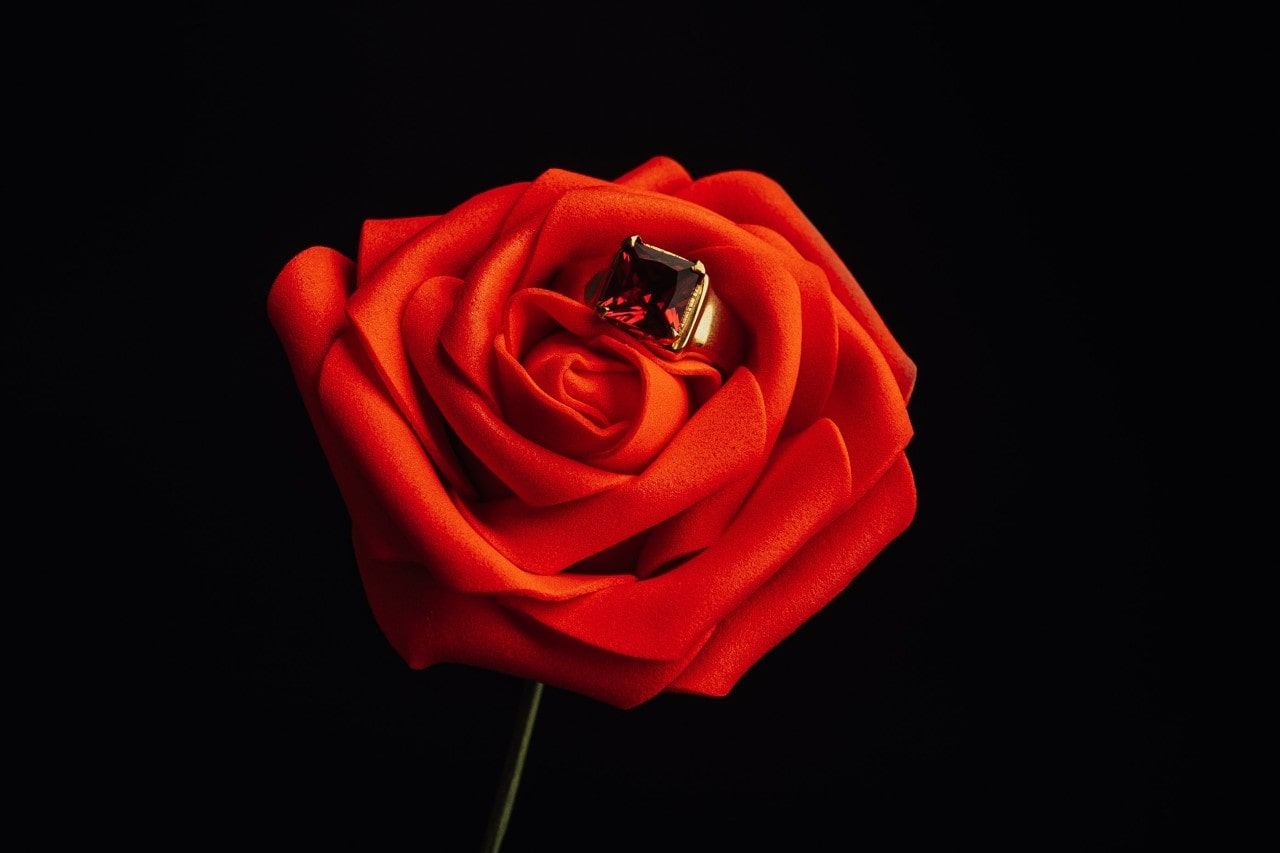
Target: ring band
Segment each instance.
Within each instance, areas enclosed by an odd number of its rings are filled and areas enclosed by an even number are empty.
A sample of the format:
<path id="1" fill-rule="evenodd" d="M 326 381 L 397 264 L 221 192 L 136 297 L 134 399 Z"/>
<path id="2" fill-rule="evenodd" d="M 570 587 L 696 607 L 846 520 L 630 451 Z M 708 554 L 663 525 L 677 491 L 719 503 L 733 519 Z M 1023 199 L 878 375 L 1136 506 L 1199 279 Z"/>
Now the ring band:
<path id="1" fill-rule="evenodd" d="M 623 239 L 609 266 L 591 278 L 585 290 L 585 301 L 598 315 L 631 335 L 660 357 L 671 361 L 690 357 L 710 364 L 726 374 L 742 361 L 742 331 L 731 310 L 715 293 L 704 265 L 643 242 L 637 234 Z"/>

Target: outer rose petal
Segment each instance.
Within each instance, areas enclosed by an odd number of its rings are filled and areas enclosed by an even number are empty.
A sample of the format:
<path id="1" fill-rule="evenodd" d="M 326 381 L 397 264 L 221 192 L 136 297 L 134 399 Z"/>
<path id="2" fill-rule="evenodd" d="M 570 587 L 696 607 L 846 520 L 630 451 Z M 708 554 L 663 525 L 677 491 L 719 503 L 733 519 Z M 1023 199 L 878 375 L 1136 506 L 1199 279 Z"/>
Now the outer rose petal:
<path id="1" fill-rule="evenodd" d="M 418 441 L 376 379 L 376 375 L 362 351 L 343 338 L 330 351 L 321 372 L 318 414 L 337 440 L 339 483 L 357 526 L 364 532 L 363 540 L 378 558 L 428 566 L 438 582 L 459 591 L 477 594 L 517 593 L 538 598 L 562 598 L 633 580 L 626 575 L 537 575 L 520 568 L 494 550 L 457 510 Z"/>
<path id="2" fill-rule="evenodd" d="M 513 599 L 509 605 L 551 628 L 607 650 L 638 657 L 657 659 L 679 659 L 774 573 L 781 570 L 798 549 L 851 504 L 848 456 L 841 436 L 832 421 L 821 421 L 781 445 L 736 519 L 707 550 L 673 570 L 639 583 L 615 586 L 559 603 Z"/>
<path id="3" fill-rule="evenodd" d="M 319 385 L 321 369 L 328 352 L 348 325 L 345 310 L 346 301 L 355 284 L 355 264 L 330 248 L 313 247 L 296 255 L 278 275 L 269 294 L 268 314 L 280 337 L 301 395 L 323 450 L 338 481 L 350 478 L 348 456 L 342 444 L 319 413 Z"/>
<path id="4" fill-rule="evenodd" d="M 450 447 L 447 433 L 434 408 L 421 406 L 415 388 L 415 380 L 402 343 L 399 320 L 406 302 L 429 275 L 455 275 L 468 269 L 491 240 L 522 191 L 520 184 L 481 193 L 445 216 L 366 223 L 362 232 L 358 284 L 346 307 L 352 327 L 359 334 L 373 362 L 400 409 L 454 488 L 470 492 L 472 487 Z M 395 246 L 394 241 L 408 235 L 407 241 Z"/>
<path id="5" fill-rule="evenodd" d="M 387 563 L 364 557 L 357 541 L 357 557 L 362 577 L 375 617 L 389 641 L 411 668 L 420 669 L 442 662 L 454 662 L 501 671 L 517 677 L 546 682 L 624 708 L 631 708 L 666 690 L 699 651 L 694 648 L 685 659 L 672 661 L 645 660 L 610 653 L 550 632 L 528 619 L 515 618 L 496 598 L 456 593 L 435 585 L 419 564 Z"/>
<path id="6" fill-rule="evenodd" d="M 916 493 L 913 475 L 905 456 L 900 456 L 888 472 L 854 507 L 812 539 L 774 576 L 720 623 L 711 638 L 669 689 L 707 695 L 726 695 L 752 665 L 826 605 L 852 581 L 886 545 L 904 531 L 915 517 Z"/>
<path id="7" fill-rule="evenodd" d="M 779 233 L 805 257 L 821 265 L 832 281 L 835 294 L 873 338 L 891 367 L 904 399 L 909 399 L 916 378 L 916 367 L 891 334 L 859 283 L 817 229 L 781 186 L 767 176 L 745 171 L 731 171 L 697 180 L 681 193 L 682 198 L 704 205 L 739 223 L 765 226 Z"/>
<path id="8" fill-rule="evenodd" d="M 314 401 L 320 368 L 329 349 L 347 325 L 345 306 L 349 293 L 354 287 L 355 264 L 339 253 L 323 247 L 314 247 L 296 255 L 279 274 L 269 294 L 268 313 L 281 340 L 306 404 L 310 408 Z"/>
<path id="9" fill-rule="evenodd" d="M 657 156 L 616 179 L 615 183 L 635 189 L 642 189 L 674 195 L 678 194 L 692 183 L 692 179 L 688 172 L 677 162 L 669 157 Z"/>

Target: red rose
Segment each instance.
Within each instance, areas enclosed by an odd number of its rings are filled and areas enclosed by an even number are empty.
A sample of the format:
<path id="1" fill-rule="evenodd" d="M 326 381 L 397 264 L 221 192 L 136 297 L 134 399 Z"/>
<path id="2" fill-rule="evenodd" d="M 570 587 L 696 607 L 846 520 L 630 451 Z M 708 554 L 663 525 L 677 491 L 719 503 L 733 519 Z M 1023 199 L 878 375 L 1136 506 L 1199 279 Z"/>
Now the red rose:
<path id="1" fill-rule="evenodd" d="M 916 371 L 840 258 L 778 184 L 759 174 L 737 170 L 693 180 L 680 163 L 659 156 L 612 182 L 554 169 L 536 179 L 483 192 L 445 214 L 365 222 L 356 261 L 327 248 L 309 248 L 290 261 L 270 290 L 268 309 L 353 522 L 353 545 L 372 612 L 393 646 L 414 669 L 445 661 L 478 666 L 568 689 L 626 709 L 667 690 L 724 696 L 755 662 L 837 595 L 914 517 L 917 493 L 904 451 L 913 433 L 906 409 Z M 677 327 L 683 300 L 640 276 L 628 296 L 605 300 L 601 278 L 632 234 L 643 242 L 626 257 L 639 267 L 646 245 L 677 256 L 648 270 L 682 278 L 685 296 L 705 290 L 717 301 L 716 329 L 736 345 L 692 346 L 677 357 L 634 328 L 657 299 Z M 602 303 L 629 299 L 612 320 Z M 615 269 L 609 286 L 627 285 Z"/>

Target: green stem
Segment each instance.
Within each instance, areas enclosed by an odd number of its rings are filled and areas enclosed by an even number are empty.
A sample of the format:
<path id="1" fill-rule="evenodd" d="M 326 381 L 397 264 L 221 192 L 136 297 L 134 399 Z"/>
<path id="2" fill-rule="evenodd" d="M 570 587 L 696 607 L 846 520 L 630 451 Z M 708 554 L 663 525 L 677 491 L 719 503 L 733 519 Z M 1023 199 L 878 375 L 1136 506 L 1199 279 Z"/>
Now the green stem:
<path id="1" fill-rule="evenodd" d="M 544 684 L 537 681 L 530 681 L 526 686 L 518 713 L 516 730 L 512 738 L 496 800 L 491 813 L 484 840 L 483 853 L 498 853 L 511 816 Z"/>

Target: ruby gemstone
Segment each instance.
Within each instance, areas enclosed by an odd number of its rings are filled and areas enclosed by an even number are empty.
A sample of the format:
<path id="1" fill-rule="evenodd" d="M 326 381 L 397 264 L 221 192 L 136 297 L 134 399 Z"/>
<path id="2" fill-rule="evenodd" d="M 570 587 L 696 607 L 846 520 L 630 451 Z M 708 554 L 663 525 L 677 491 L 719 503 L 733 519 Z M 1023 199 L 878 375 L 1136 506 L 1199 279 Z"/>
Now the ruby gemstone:
<path id="1" fill-rule="evenodd" d="M 648 338 L 668 348 L 677 348 L 688 325 L 695 319 L 706 275 L 699 266 L 679 256 L 645 244 L 636 236 L 625 240 L 613 260 L 597 292 L 595 308 L 600 315 L 635 335 Z"/>

